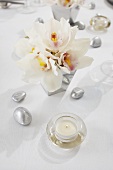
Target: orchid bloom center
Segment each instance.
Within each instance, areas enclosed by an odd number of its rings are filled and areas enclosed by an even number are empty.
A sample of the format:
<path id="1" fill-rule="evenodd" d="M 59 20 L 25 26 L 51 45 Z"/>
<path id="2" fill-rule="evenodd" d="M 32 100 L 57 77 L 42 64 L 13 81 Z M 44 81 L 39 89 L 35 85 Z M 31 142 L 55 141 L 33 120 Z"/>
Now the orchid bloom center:
<path id="1" fill-rule="evenodd" d="M 66 53 L 62 54 L 64 55 L 64 60 L 66 64 L 67 62 L 67 64 L 69 67 L 72 66 L 71 59 L 70 58 L 70 54 Z"/>
<path id="2" fill-rule="evenodd" d="M 35 49 L 34 47 L 33 47 L 30 53 L 33 53 Z"/>
<path id="3" fill-rule="evenodd" d="M 70 3 L 71 0 L 65 0 L 64 2 L 64 6 L 65 6 Z"/>
<path id="4" fill-rule="evenodd" d="M 51 39 L 53 42 L 57 42 L 58 39 L 57 36 L 56 32 L 53 32 L 51 35 Z"/>
<path id="5" fill-rule="evenodd" d="M 37 59 L 38 61 L 40 66 L 46 68 L 47 66 L 47 64 L 41 59 L 43 58 L 38 57 Z"/>

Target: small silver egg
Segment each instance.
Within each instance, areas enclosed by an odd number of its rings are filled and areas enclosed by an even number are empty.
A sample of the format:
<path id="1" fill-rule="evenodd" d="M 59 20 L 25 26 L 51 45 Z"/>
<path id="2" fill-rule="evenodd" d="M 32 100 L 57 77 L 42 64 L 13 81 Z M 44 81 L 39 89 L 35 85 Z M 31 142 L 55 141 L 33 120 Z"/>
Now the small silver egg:
<path id="1" fill-rule="evenodd" d="M 79 99 L 79 98 L 83 97 L 84 93 L 84 90 L 78 87 L 77 87 L 73 89 L 71 93 L 71 97 L 75 99 Z"/>
<path id="2" fill-rule="evenodd" d="M 81 21 L 76 21 L 75 23 L 71 17 L 70 18 L 68 21 L 70 25 L 70 26 L 74 27 L 72 26 L 77 26 L 79 30 L 84 30 L 85 28 L 85 24 Z"/>
<path id="3" fill-rule="evenodd" d="M 17 107 L 19 108 L 16 108 L 13 115 L 15 120 L 15 121 L 24 126 L 29 125 L 31 123 L 32 119 L 32 117 L 30 113 L 26 108 L 22 107 Z"/>
<path id="4" fill-rule="evenodd" d="M 16 102 L 22 102 L 20 101 L 24 100 L 25 96 L 26 98 L 26 93 L 23 91 L 18 91 L 20 92 L 15 92 L 12 96 L 12 100 Z"/>
<path id="5" fill-rule="evenodd" d="M 96 6 L 94 2 L 90 2 L 88 5 L 88 8 L 92 10 L 93 8 L 94 10 Z"/>
<path id="6" fill-rule="evenodd" d="M 74 26 L 78 26 L 79 31 L 80 30 L 84 30 L 85 28 L 85 24 L 81 21 L 76 21 L 74 24 Z"/>
<path id="7" fill-rule="evenodd" d="M 44 20 L 43 19 L 39 17 L 39 18 L 36 19 L 35 22 L 44 23 Z"/>
<path id="8" fill-rule="evenodd" d="M 95 37 L 91 40 L 90 45 L 91 47 L 96 48 L 100 47 L 102 45 L 102 41 L 101 41 L 100 37 L 97 36 Z"/>

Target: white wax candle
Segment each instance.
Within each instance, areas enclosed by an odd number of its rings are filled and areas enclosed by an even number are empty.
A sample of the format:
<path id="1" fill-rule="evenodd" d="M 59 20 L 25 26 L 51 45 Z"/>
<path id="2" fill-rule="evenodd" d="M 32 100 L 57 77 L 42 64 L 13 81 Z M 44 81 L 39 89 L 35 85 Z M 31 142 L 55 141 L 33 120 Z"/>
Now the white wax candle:
<path id="1" fill-rule="evenodd" d="M 73 118 L 69 117 L 63 118 L 65 117 L 62 117 L 60 118 L 56 121 L 56 125 L 55 132 L 58 138 L 60 137 L 61 138 L 68 139 L 72 139 L 70 138 L 76 137 L 77 133 L 77 128 L 75 122 L 74 123 Z"/>

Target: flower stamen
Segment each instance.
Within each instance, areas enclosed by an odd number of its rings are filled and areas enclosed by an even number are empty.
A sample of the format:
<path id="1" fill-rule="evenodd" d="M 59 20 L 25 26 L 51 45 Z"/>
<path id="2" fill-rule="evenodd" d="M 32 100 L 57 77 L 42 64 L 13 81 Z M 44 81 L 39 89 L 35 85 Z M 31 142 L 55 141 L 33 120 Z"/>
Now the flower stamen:
<path id="1" fill-rule="evenodd" d="M 51 39 L 53 42 L 57 42 L 58 38 L 57 40 L 57 36 L 56 32 L 53 32 L 51 35 Z"/>
<path id="2" fill-rule="evenodd" d="M 65 6 L 70 3 L 70 0 L 65 0 L 64 2 L 64 6 Z"/>
<path id="3" fill-rule="evenodd" d="M 34 47 L 33 47 L 30 53 L 33 53 L 35 49 Z"/>
<path id="4" fill-rule="evenodd" d="M 64 53 L 64 60 L 70 68 L 71 64 L 72 65 L 70 57 L 70 54 L 66 53 Z"/>
<path id="5" fill-rule="evenodd" d="M 47 66 L 47 64 L 39 57 L 37 57 L 38 63 L 39 61 L 40 66 L 46 68 Z"/>

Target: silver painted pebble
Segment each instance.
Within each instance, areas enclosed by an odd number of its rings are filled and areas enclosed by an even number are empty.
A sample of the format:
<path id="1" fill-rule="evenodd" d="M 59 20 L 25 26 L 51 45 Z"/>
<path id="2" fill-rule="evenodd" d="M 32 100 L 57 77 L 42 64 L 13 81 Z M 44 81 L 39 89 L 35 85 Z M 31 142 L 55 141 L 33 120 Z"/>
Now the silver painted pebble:
<path id="1" fill-rule="evenodd" d="M 102 43 L 101 39 L 97 36 L 95 37 L 91 40 L 90 46 L 94 48 L 97 48 L 101 46 L 102 44 Z"/>
<path id="2" fill-rule="evenodd" d="M 26 98 L 26 93 L 23 91 L 17 91 L 19 92 L 15 92 L 12 96 L 12 100 L 18 103 L 18 102 L 22 102 L 20 101 L 24 100 L 25 96 Z"/>
<path id="3" fill-rule="evenodd" d="M 74 26 L 78 26 L 79 31 L 80 30 L 84 30 L 85 28 L 85 24 L 81 21 L 76 21 L 74 24 Z"/>
<path id="4" fill-rule="evenodd" d="M 35 22 L 44 23 L 44 20 L 43 19 L 39 17 L 39 18 L 36 19 Z"/>
<path id="5" fill-rule="evenodd" d="M 88 5 L 88 8 L 92 10 L 93 8 L 94 10 L 96 6 L 94 2 L 90 2 Z"/>
<path id="6" fill-rule="evenodd" d="M 74 99 L 79 99 L 79 98 L 83 97 L 84 93 L 84 90 L 78 87 L 77 87 L 73 89 L 71 93 L 71 97 Z"/>
<path id="7" fill-rule="evenodd" d="M 15 121 L 24 126 L 29 125 L 31 123 L 32 119 L 32 117 L 30 113 L 26 108 L 22 107 L 17 107 L 19 108 L 16 108 L 13 115 L 15 120 Z"/>
<path id="8" fill-rule="evenodd" d="M 85 25 L 82 21 L 78 21 L 74 22 L 73 21 L 70 17 L 69 22 L 72 27 L 74 26 L 78 26 L 76 27 L 80 30 L 84 30 L 85 29 Z"/>

